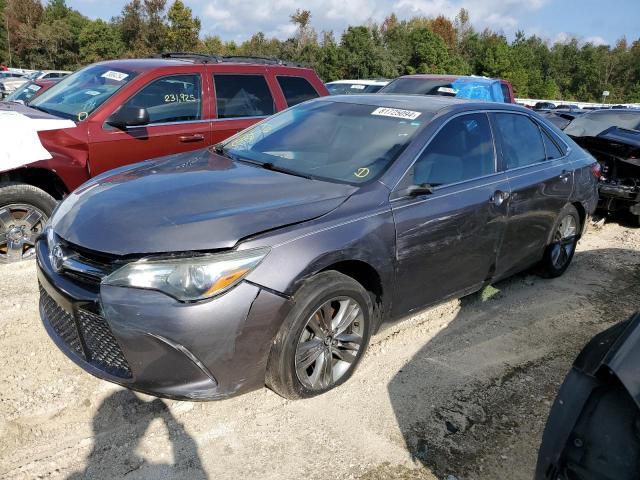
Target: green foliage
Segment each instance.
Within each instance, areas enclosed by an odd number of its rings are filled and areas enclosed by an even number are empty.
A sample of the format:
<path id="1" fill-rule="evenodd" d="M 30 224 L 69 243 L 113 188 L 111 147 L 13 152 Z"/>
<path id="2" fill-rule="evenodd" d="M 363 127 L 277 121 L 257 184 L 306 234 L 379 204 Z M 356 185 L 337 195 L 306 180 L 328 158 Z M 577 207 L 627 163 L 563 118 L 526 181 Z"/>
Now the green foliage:
<path id="1" fill-rule="evenodd" d="M 640 39 L 629 42 L 623 37 L 613 47 L 584 44 L 574 38 L 553 44 L 519 31 L 511 42 L 501 34 L 488 30 L 480 32 L 474 30 L 468 12 L 463 8 L 453 20 L 441 15 L 435 18 L 417 17 L 400 21 L 393 12 L 380 24 L 355 25 L 347 28 L 337 42 L 333 32 L 316 33 L 312 25 L 313 18 L 310 10 L 298 9 L 289 16 L 296 31 L 286 41 L 268 37 L 262 32 L 257 32 L 244 42 L 224 41 L 219 37 L 208 35 L 201 38 L 201 21 L 181 0 L 128 0 L 119 16 L 108 21 L 90 19 L 68 6 L 64 0 L 0 0 L 0 62 L 9 62 L 7 35 L 10 39 L 12 65 L 28 68 L 56 68 L 73 69 L 99 60 L 123 57 L 145 57 L 165 51 L 195 51 L 217 55 L 243 55 L 273 57 L 304 63 L 314 68 L 325 82 L 342 78 L 389 78 L 410 73 L 444 73 L 466 75 L 473 74 L 503 78 L 511 81 L 518 96 L 524 97 L 592 101 L 600 101 L 603 89 L 611 91 L 610 102 L 640 102 Z"/>

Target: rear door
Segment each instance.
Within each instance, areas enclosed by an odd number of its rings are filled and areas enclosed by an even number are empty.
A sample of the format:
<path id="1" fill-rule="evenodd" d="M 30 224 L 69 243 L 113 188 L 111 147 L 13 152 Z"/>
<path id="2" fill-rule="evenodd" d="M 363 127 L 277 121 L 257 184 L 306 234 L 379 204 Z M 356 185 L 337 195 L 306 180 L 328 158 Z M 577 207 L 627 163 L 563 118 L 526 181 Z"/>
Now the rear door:
<path id="1" fill-rule="evenodd" d="M 266 74 L 266 67 L 254 67 L 245 73 L 237 73 L 237 67 L 235 71 L 222 69 L 229 66 L 220 66 L 213 74 L 214 95 L 212 100 L 215 116 L 211 124 L 212 143 L 215 144 L 220 142 L 276 112 L 275 96 L 269 84 Z"/>
<path id="2" fill-rule="evenodd" d="M 504 276 L 526 268 L 541 259 L 553 226 L 560 212 L 571 196 L 573 185 L 573 170 L 567 154 L 566 146 L 558 145 L 556 137 L 552 139 L 548 132 L 528 115 L 523 113 L 496 113 L 491 114 L 495 134 L 500 148 L 502 168 L 506 171 L 511 191 L 509 199 L 509 214 L 502 247 L 498 261 L 497 276 Z"/>
<path id="3" fill-rule="evenodd" d="M 461 114 L 449 120 L 428 144 L 391 196 L 391 205 L 396 227 L 396 291 L 394 297 L 394 315 L 401 315 L 452 296 L 460 295 L 478 288 L 492 276 L 503 232 L 507 211 L 505 199 L 510 192 L 505 174 L 497 170 L 497 159 L 488 116 L 484 112 Z M 429 184 L 433 186 L 433 193 L 416 197 L 401 194 L 409 185 Z"/>
<path id="4" fill-rule="evenodd" d="M 209 85 L 203 75 L 202 68 L 195 65 L 193 71 L 176 74 L 156 76 L 141 87 L 124 102 L 123 106 L 143 107 L 148 110 L 150 121 L 148 125 L 121 130 L 101 122 L 90 122 L 90 148 L 89 163 L 91 176 L 122 165 L 162 156 L 203 148 L 210 145 L 210 128 L 207 107 L 204 101 Z M 112 107 L 111 114 L 119 109 L 120 105 Z"/>

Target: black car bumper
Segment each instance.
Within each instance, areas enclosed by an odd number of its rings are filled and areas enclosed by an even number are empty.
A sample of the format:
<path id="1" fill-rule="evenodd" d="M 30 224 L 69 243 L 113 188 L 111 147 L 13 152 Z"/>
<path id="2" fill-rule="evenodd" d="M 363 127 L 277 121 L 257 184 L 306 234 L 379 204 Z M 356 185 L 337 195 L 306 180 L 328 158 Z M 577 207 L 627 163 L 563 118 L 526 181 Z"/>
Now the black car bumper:
<path id="1" fill-rule="evenodd" d="M 77 279 L 56 273 L 50 264 L 46 241 L 37 243 L 38 277 L 41 289 L 40 314 L 47 331 L 60 350 L 83 369 L 98 377 L 138 391 L 162 397 L 195 400 L 218 399 L 262 387 L 272 338 L 291 305 L 287 299 L 245 282 L 223 295 L 208 301 L 189 304 L 181 303 L 159 292 L 101 285 L 86 285 Z"/>

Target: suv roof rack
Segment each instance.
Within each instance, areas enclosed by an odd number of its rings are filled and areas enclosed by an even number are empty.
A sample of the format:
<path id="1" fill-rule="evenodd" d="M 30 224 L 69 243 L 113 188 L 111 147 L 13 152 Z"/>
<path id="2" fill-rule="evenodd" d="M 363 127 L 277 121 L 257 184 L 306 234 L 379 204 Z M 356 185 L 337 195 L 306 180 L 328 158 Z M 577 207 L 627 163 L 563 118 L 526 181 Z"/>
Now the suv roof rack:
<path id="1" fill-rule="evenodd" d="M 154 58 L 188 60 L 201 63 L 249 63 L 269 65 L 276 65 L 300 67 L 305 67 L 301 63 L 286 61 L 280 59 L 267 57 L 234 55 L 225 56 L 186 52 L 165 52 L 154 56 Z"/>

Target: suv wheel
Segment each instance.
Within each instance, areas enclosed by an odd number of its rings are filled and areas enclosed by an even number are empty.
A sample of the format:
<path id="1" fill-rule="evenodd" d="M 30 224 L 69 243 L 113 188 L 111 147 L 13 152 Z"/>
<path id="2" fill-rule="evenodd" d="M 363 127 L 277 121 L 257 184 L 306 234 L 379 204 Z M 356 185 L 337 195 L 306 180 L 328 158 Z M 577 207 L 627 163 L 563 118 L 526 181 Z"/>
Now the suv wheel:
<path id="1" fill-rule="evenodd" d="M 35 241 L 39 234 L 44 231 L 44 227 L 56 204 L 56 200 L 44 191 L 31 185 L 15 183 L 0 186 L 0 263 L 10 263 L 29 259 L 35 257 Z"/>
<path id="2" fill-rule="evenodd" d="M 325 392 L 345 382 L 352 374 L 365 351 L 371 335 L 373 305 L 370 294 L 357 282 L 350 277 L 334 271 L 327 271 L 314 276 L 304 284 L 296 294 L 296 303 L 281 327 L 275 339 L 268 363 L 266 383 L 275 392 L 288 399 L 308 398 Z"/>
<path id="3" fill-rule="evenodd" d="M 560 276 L 565 272 L 572 260 L 579 239 L 581 228 L 579 215 L 576 209 L 573 205 L 566 205 L 561 212 L 553 228 L 553 234 L 552 241 L 546 248 L 543 259 L 540 266 L 540 272 L 543 277 L 550 278 L 554 278 Z"/>

